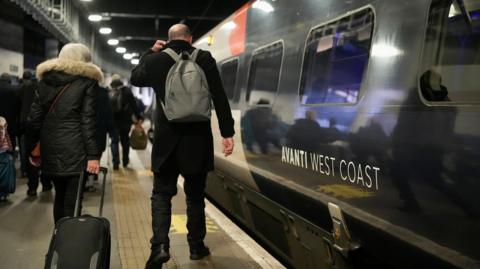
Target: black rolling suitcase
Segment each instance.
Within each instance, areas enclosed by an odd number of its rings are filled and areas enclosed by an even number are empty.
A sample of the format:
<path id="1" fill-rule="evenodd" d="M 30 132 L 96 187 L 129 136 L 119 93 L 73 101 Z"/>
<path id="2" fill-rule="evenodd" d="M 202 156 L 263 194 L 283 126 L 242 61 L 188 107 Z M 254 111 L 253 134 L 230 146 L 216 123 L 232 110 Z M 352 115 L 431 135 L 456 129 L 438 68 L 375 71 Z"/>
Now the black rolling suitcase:
<path id="1" fill-rule="evenodd" d="M 100 217 L 96 217 L 88 215 L 80 215 L 79 202 L 85 179 L 85 176 L 83 172 L 80 178 L 74 217 L 65 217 L 57 222 L 46 258 L 45 269 L 108 269 L 110 262 L 110 250 L 111 246 L 110 229 L 110 224 L 107 219 L 101 217 L 103 208 L 106 180 L 107 170 L 108 169 L 101 167 L 99 176 L 103 177 L 102 184 L 100 207 L 99 213 Z"/>

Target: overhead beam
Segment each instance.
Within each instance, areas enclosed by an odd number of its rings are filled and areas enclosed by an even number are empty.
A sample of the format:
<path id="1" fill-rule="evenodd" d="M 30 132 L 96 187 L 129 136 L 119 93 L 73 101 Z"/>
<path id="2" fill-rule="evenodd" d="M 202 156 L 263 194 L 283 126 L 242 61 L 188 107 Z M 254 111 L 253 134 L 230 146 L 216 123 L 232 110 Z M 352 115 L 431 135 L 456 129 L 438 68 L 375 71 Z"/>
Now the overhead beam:
<path id="1" fill-rule="evenodd" d="M 102 17 L 107 18 L 115 18 L 138 19 L 180 19 L 197 20 L 201 20 L 220 21 L 226 18 L 224 17 L 201 16 L 184 16 L 178 15 L 156 14 L 146 14 L 124 13 L 110 13 L 104 12 L 106 13 L 101 13 Z"/>
<path id="2" fill-rule="evenodd" d="M 120 36 L 115 38 L 119 40 L 119 41 L 136 40 L 146 41 L 159 40 L 165 40 L 169 39 L 167 37 L 163 37 L 147 36 Z"/>

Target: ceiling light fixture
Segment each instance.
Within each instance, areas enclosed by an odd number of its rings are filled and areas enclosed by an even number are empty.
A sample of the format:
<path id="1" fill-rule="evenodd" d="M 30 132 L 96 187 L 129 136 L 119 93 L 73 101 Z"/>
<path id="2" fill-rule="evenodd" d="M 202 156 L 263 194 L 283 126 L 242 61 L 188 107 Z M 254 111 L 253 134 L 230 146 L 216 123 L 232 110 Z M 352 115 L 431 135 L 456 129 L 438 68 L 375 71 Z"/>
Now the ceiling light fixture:
<path id="1" fill-rule="evenodd" d="M 136 65 L 140 64 L 139 63 L 139 59 L 132 59 L 131 62 L 131 64 Z"/>
<path id="2" fill-rule="evenodd" d="M 258 0 L 253 3 L 252 8 L 261 10 L 266 13 L 269 13 L 274 11 L 274 9 L 272 5 L 264 0 Z"/>
<path id="3" fill-rule="evenodd" d="M 126 54 L 123 54 L 123 58 L 127 60 L 131 60 L 133 57 L 133 55 L 128 53 L 124 53 Z"/>
<path id="4" fill-rule="evenodd" d="M 126 53 L 126 48 L 122 47 L 117 47 L 116 50 L 117 53 L 122 53 L 120 54 Z"/>
<path id="5" fill-rule="evenodd" d="M 96 22 L 101 21 L 103 17 L 101 15 L 97 14 L 91 14 L 93 15 L 89 15 L 88 18 L 89 21 Z"/>
<path id="6" fill-rule="evenodd" d="M 231 30 L 235 29 L 237 25 L 236 24 L 235 22 L 231 21 L 228 22 L 223 25 L 222 25 L 221 29 Z"/>
<path id="7" fill-rule="evenodd" d="M 80 0 L 83 2 L 92 2 L 92 0 Z"/>
<path id="8" fill-rule="evenodd" d="M 119 40 L 117 39 L 109 39 L 107 42 L 109 45 L 114 46 L 119 44 Z"/>
<path id="9" fill-rule="evenodd" d="M 111 33 L 112 31 L 112 29 L 108 27 L 103 27 L 99 29 L 100 34 L 102 34 L 106 35 Z"/>

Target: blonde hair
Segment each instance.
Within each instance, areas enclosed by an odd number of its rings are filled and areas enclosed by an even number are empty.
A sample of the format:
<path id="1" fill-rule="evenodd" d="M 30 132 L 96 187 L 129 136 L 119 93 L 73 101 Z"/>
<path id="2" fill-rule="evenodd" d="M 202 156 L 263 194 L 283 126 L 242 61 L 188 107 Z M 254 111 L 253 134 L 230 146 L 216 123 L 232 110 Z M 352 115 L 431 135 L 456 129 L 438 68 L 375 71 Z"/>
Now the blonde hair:
<path id="1" fill-rule="evenodd" d="M 68 43 L 62 48 L 58 56 L 59 59 L 86 62 L 86 63 L 91 62 L 91 54 L 89 48 L 83 44 L 79 43 Z"/>

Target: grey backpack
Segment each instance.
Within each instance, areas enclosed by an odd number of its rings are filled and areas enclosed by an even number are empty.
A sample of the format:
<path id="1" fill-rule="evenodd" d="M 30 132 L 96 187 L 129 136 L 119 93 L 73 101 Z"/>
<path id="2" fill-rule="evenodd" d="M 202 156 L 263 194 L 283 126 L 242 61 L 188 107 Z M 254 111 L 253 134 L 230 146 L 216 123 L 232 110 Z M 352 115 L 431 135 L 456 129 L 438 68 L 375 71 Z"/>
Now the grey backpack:
<path id="1" fill-rule="evenodd" d="M 201 68 L 196 62 L 196 60 L 199 50 L 195 49 L 191 55 L 184 51 L 180 55 L 169 48 L 162 51 L 175 60 L 175 64 L 170 68 L 166 79 L 165 92 L 165 100 L 162 104 L 166 118 L 172 122 L 193 122 L 206 121 L 210 120 L 212 103 L 209 88 L 204 71 Z"/>

